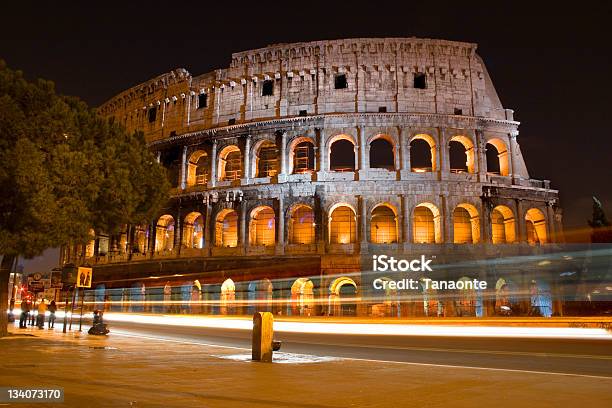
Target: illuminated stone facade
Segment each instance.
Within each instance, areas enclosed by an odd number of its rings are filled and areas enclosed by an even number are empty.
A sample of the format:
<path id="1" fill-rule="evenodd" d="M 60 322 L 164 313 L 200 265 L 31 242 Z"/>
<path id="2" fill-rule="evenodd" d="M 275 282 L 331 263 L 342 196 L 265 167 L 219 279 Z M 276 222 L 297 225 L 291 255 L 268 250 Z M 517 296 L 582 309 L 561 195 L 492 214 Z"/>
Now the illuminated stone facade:
<path id="1" fill-rule="evenodd" d="M 340 276 L 360 270 L 360 255 L 375 253 L 435 254 L 450 261 L 455 256 L 515 254 L 530 245 L 561 241 L 561 218 L 557 191 L 550 189 L 549 182 L 530 179 L 517 139 L 519 122 L 514 121 L 513 111 L 502 106 L 475 44 L 414 38 L 354 39 L 276 45 L 233 54 L 229 67 L 193 77 L 186 69 L 177 69 L 122 92 L 98 108 L 101 114 L 122 123 L 131 131 L 143 131 L 151 149 L 166 168 L 174 187 L 168 207 L 151 225 L 126 227 L 125 233 L 111 238 L 98 233 L 93 246 L 66 249 L 66 258 L 96 265 L 96 280 L 107 284 L 120 278 L 181 280 L 188 273 L 201 284 L 220 285 L 229 277 L 233 285 L 272 282 L 282 276 L 295 278 L 285 290 L 309 297 L 339 295 L 344 284 L 360 286 L 360 275 Z M 316 284 L 302 277 L 318 275 Z"/>

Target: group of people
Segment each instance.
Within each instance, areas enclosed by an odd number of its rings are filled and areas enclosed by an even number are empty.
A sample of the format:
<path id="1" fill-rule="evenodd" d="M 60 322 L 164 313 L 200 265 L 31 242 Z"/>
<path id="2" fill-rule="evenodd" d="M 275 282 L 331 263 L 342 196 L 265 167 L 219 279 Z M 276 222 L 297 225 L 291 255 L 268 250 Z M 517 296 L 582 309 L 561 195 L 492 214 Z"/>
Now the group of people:
<path id="1" fill-rule="evenodd" d="M 54 300 L 47 305 L 47 301 L 43 299 L 37 302 L 27 297 L 21 303 L 21 311 L 19 324 L 19 328 L 26 328 L 28 324 L 32 326 L 36 325 L 40 329 L 44 328 L 46 312 L 49 312 L 48 328 L 50 329 L 54 328 L 55 318 L 55 314 L 58 309 Z"/>

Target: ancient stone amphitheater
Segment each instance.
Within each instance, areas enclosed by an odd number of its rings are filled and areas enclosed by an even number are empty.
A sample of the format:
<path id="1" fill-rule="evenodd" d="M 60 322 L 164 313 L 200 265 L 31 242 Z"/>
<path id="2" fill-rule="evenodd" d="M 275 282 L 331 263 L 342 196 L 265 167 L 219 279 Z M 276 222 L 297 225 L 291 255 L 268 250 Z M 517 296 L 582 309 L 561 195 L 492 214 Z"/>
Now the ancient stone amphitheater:
<path id="1" fill-rule="evenodd" d="M 436 257 L 438 265 L 458 264 L 458 268 L 442 268 L 433 275 L 488 279 L 493 292 L 504 282 L 524 289 L 534 282 L 529 276 L 511 278 L 512 271 L 473 266 L 468 260 L 513 256 L 561 239 L 561 217 L 557 191 L 551 189 L 548 180 L 531 180 L 517 140 L 519 124 L 502 105 L 475 44 L 415 38 L 384 38 L 323 41 L 276 45 L 232 54 L 229 67 L 194 76 L 181 67 L 126 90 L 102 105 L 98 112 L 123 124 L 131 131 L 142 131 L 156 157 L 167 169 L 173 188 L 168 206 L 151 225 L 127 226 L 121 235 L 109 236 L 98 230 L 90 245 L 65 248 L 65 260 L 93 264 L 99 299 L 170 299 L 202 301 L 199 307 L 222 313 L 244 313 L 254 306 L 247 301 L 255 299 L 279 313 L 324 314 L 495 314 L 495 305 L 476 300 L 420 306 L 387 305 L 371 293 L 371 280 L 363 271 L 372 254 L 393 253 L 405 257 L 425 255 Z M 343 295 L 363 301 L 334 306 Z M 129 288 L 116 295 L 107 293 L 114 287 Z"/>

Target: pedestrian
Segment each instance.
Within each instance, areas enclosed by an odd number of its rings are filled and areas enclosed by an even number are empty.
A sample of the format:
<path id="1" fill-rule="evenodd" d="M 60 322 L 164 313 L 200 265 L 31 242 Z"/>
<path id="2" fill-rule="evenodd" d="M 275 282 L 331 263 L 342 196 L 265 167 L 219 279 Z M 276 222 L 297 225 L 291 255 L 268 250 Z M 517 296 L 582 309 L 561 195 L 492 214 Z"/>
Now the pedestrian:
<path id="1" fill-rule="evenodd" d="M 29 300 L 30 299 L 26 298 L 22 300 L 20 308 L 21 308 L 21 311 L 19 323 L 19 328 L 26 328 L 27 324 L 28 317 L 30 310 L 30 305 Z"/>
<path id="2" fill-rule="evenodd" d="M 36 304 L 36 300 L 34 299 L 31 304 L 31 307 L 29 315 L 29 324 L 30 326 L 34 326 L 35 325 L 36 311 L 37 306 Z"/>
<path id="3" fill-rule="evenodd" d="M 49 315 L 48 328 L 50 329 L 54 328 L 54 324 L 56 316 L 55 315 L 57 308 L 55 301 L 56 300 L 52 300 L 48 308 L 50 314 Z"/>
<path id="4" fill-rule="evenodd" d="M 39 304 L 38 306 L 37 325 L 38 329 L 42 329 L 44 328 L 45 316 L 47 309 L 46 300 L 42 299 Z"/>

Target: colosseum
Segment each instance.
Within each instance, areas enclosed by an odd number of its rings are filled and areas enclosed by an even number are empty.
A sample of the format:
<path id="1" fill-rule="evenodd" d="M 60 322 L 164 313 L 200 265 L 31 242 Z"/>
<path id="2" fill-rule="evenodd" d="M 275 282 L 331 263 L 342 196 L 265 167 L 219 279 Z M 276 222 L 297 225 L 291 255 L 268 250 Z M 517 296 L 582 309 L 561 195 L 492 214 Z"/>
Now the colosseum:
<path id="1" fill-rule="evenodd" d="M 531 179 L 517 140 L 519 123 L 501 103 L 475 43 L 412 38 L 334 40 L 275 45 L 232 54 L 229 67 L 194 76 L 180 67 L 122 92 L 99 107 L 99 113 L 124 124 L 129 131 L 142 131 L 151 150 L 166 168 L 173 187 L 167 207 L 150 225 L 126 226 L 122 234 L 110 236 L 99 230 L 90 244 L 64 248 L 64 260 L 94 266 L 95 301 L 115 301 L 108 307 L 138 310 L 239 314 L 262 308 L 281 315 L 488 316 L 498 314 L 502 289 L 518 292 L 554 291 L 554 282 L 538 279 L 522 264 L 492 261 L 545 251 L 563 238 L 558 192 L 550 187 L 550 181 Z M 400 296 L 391 290 L 380 294 L 372 288 L 371 254 L 394 254 L 401 258 L 431 257 L 436 266 L 427 278 L 486 279 L 490 287 L 482 293 L 429 293 L 423 290 Z M 561 302 L 548 299 L 539 314 L 547 316 L 560 312 Z M 517 301 L 516 310 L 529 314 L 529 298 Z"/>

